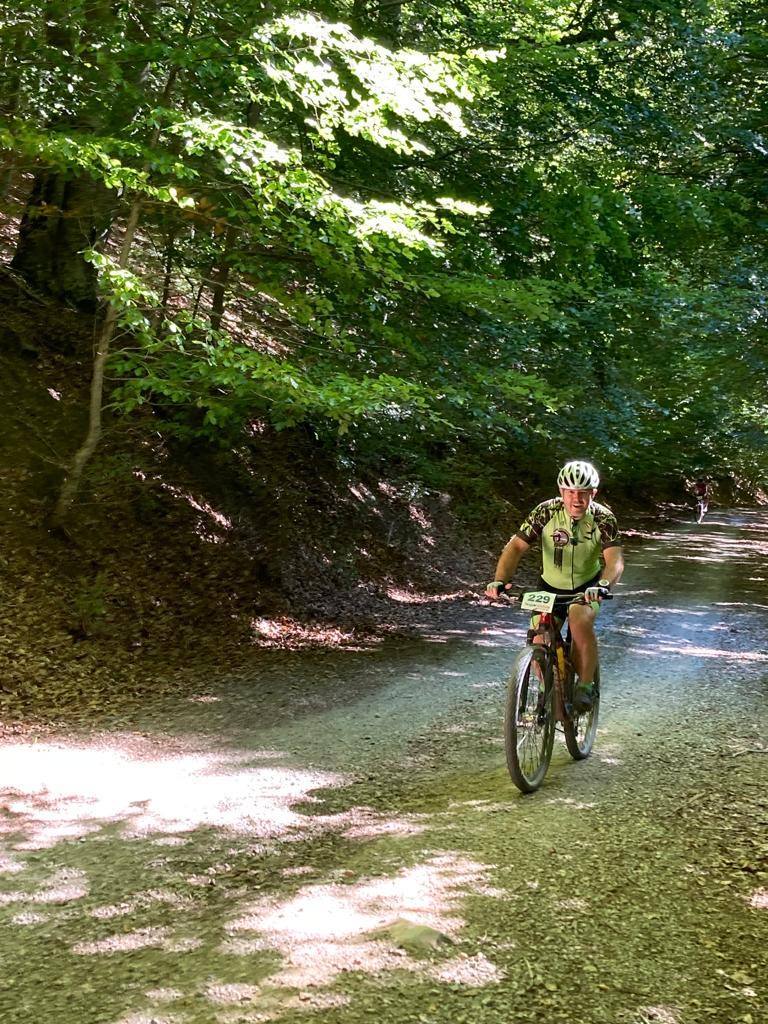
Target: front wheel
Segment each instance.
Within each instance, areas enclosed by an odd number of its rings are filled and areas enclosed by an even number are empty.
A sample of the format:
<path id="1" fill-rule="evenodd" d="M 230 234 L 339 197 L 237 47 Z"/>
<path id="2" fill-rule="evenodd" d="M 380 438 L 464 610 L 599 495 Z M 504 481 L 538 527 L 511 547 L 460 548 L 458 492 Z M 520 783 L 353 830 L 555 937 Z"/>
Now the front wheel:
<path id="1" fill-rule="evenodd" d="M 532 645 L 523 649 L 516 659 L 509 679 L 504 724 L 504 731 L 507 766 L 513 782 L 524 793 L 530 793 L 539 788 L 547 772 L 552 752 L 555 731 L 553 670 L 552 653 L 541 645 Z"/>
<path id="2" fill-rule="evenodd" d="M 594 699 L 591 709 L 583 714 L 563 715 L 563 731 L 567 748 L 571 756 L 576 760 L 582 760 L 589 756 L 592 750 L 597 730 L 600 701 L 600 675 L 598 667 L 595 672 L 594 685 Z"/>

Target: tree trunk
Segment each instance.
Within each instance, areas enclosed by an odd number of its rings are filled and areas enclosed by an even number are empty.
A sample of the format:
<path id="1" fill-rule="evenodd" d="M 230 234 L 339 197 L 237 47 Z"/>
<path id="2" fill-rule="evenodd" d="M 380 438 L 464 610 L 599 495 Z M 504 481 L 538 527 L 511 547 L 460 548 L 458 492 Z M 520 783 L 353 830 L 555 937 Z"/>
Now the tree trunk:
<path id="1" fill-rule="evenodd" d="M 109 231 L 117 209 L 117 198 L 113 190 L 77 171 L 64 171 L 44 168 L 36 172 L 27 206 L 21 222 L 16 249 L 11 266 L 37 291 L 87 311 L 97 309 L 97 273 L 82 257 L 83 250 L 97 245 Z M 118 11 L 109 0 L 95 0 L 83 9 L 83 21 L 73 22 L 66 0 L 51 0 L 45 11 L 45 36 L 47 44 L 73 55 L 69 88 L 76 91 L 78 87 L 79 60 L 95 62 L 99 44 L 112 33 L 114 40 L 122 37 Z M 132 120 L 136 106 L 135 96 L 126 104 L 125 89 L 105 104 L 100 94 L 55 124 L 59 127 L 71 125 L 97 133 L 110 127 L 118 136 Z M 137 4 L 125 24 L 124 35 L 128 42 L 153 38 L 157 0 L 146 0 Z M 123 71 L 126 81 L 138 87 L 146 71 L 145 63 L 125 64 Z"/>
<path id="2" fill-rule="evenodd" d="M 175 245 L 177 234 L 177 228 L 171 228 L 166 237 L 163 286 L 161 301 L 160 313 L 162 317 L 167 316 L 171 292 L 175 252 L 176 252 Z"/>
<path id="3" fill-rule="evenodd" d="M 102 434 L 102 407 L 105 369 L 118 316 L 117 309 L 111 301 L 107 307 L 104 320 L 95 351 L 90 397 L 88 427 L 84 441 L 73 457 L 71 466 L 65 477 L 50 520 L 52 528 L 61 529 L 77 496 L 85 467 L 94 453 Z M 118 265 L 122 270 L 127 267 L 142 208 L 142 199 L 136 198 L 130 208 L 119 256 Z M 160 101 L 163 106 L 169 101 L 179 72 L 179 66 L 174 66 L 169 72 Z M 196 5 L 193 1 L 188 9 L 183 38 L 189 37 L 195 14 Z M 149 144 L 150 151 L 157 145 L 160 135 L 160 125 L 155 125 Z"/>
<path id="4" fill-rule="evenodd" d="M 86 310 L 95 310 L 97 303 L 97 274 L 95 268 L 83 259 L 82 251 L 97 245 L 112 224 L 115 195 L 99 183 L 86 176 L 70 176 L 54 171 L 42 171 L 35 177 L 30 198 L 20 226 L 17 248 L 11 266 L 36 290 Z"/>
<path id="5" fill-rule="evenodd" d="M 210 324 L 212 328 L 217 331 L 220 329 L 225 305 L 225 299 L 231 268 L 229 260 L 230 254 L 234 246 L 238 233 L 236 229 L 230 225 L 226 231 L 222 252 L 217 265 L 212 272 L 211 279 L 212 284 L 211 297 Z"/>
<path id="6" fill-rule="evenodd" d="M 2 116 L 10 120 L 19 116 L 20 106 L 21 73 L 20 68 L 25 46 L 25 38 L 20 26 L 16 26 L 12 31 L 13 46 L 10 58 L 3 61 L 10 71 L 6 76 L 4 66 L 0 85 L 4 94 L 0 100 L 0 112 Z M 13 184 L 16 165 L 14 154 L 9 152 L 3 163 L 0 175 L 0 200 L 4 199 L 11 190 Z"/>
<path id="7" fill-rule="evenodd" d="M 105 367 L 117 320 L 117 309 L 111 302 L 107 308 L 95 351 L 90 397 L 88 427 L 84 441 L 73 457 L 72 463 L 63 483 L 50 521 L 53 528 L 61 528 L 77 495 L 85 467 L 96 449 L 102 433 L 102 408 Z M 132 206 L 128 217 L 118 265 L 124 269 L 127 265 L 141 210 L 141 202 L 137 200 Z"/>

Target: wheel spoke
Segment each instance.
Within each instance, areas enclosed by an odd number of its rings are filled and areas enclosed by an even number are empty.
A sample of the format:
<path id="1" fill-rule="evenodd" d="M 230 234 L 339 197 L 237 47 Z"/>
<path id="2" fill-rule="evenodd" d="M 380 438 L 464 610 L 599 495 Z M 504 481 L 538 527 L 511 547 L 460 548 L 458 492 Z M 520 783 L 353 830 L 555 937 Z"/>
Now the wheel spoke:
<path id="1" fill-rule="evenodd" d="M 544 695 L 551 683 L 544 683 L 549 671 L 548 651 L 526 649 L 518 656 L 509 686 L 505 724 L 505 738 L 508 768 L 514 781 L 524 793 L 536 790 L 543 780 L 550 758 L 554 733 L 551 699 L 544 705 Z"/>

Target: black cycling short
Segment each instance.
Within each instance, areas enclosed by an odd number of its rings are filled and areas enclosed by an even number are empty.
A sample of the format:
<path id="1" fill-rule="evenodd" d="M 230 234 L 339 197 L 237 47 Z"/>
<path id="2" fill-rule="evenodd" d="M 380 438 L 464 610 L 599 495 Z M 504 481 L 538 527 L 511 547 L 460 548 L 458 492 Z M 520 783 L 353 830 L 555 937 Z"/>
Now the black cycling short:
<path id="1" fill-rule="evenodd" d="M 538 582 L 537 589 L 563 596 L 563 600 L 556 602 L 553 614 L 561 625 L 567 617 L 567 606 L 573 598 L 582 593 L 589 587 L 596 586 L 603 575 L 601 571 L 591 579 L 580 585 L 575 589 L 565 589 L 557 588 L 549 584 L 541 576 Z M 531 626 L 535 626 L 534 618 L 539 613 L 534 613 L 531 618 Z M 592 606 L 596 611 L 599 607 L 595 601 Z"/>
<path id="2" fill-rule="evenodd" d="M 540 576 L 537 589 L 567 597 L 573 597 L 580 593 L 584 593 L 587 588 L 592 586 L 596 586 L 602 577 L 602 570 L 591 579 L 573 589 L 563 589 L 554 587 L 549 584 Z"/>

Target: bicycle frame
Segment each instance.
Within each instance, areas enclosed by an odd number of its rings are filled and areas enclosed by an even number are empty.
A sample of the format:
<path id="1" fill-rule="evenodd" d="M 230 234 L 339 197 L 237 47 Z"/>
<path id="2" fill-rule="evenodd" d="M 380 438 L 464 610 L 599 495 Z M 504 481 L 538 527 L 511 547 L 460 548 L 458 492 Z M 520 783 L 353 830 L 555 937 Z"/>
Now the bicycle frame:
<path id="1" fill-rule="evenodd" d="M 529 630 L 529 641 L 533 646 L 545 646 L 554 656 L 554 664 L 557 669 L 554 673 L 555 691 L 554 695 L 555 703 L 554 707 L 556 720 L 562 723 L 567 713 L 566 706 L 569 702 L 570 690 L 574 677 L 574 669 L 570 659 L 570 640 L 563 637 L 562 626 L 558 625 L 555 613 L 543 612 L 539 614 L 539 621 L 536 627 Z M 535 639 L 537 635 L 545 638 L 537 645 Z M 563 625 L 567 627 L 567 616 Z"/>
<path id="2" fill-rule="evenodd" d="M 583 602 L 583 595 L 572 601 L 570 594 L 559 601 L 546 592 L 533 591 L 528 594 L 527 607 L 537 615 L 536 625 L 529 629 L 525 646 L 517 655 L 509 681 L 504 722 L 506 758 L 511 778 L 523 793 L 533 793 L 543 782 L 551 757 L 555 731 L 559 722 L 569 752 L 576 761 L 589 757 L 596 735 L 600 697 L 599 668 L 594 675 L 594 693 L 591 708 L 581 714 L 573 709 L 573 690 L 575 670 L 570 658 L 569 633 L 564 639 L 560 622 L 567 623 L 567 610 L 562 614 L 557 610 Z M 601 595 L 606 598 L 612 597 L 606 589 Z"/>

